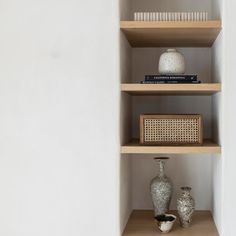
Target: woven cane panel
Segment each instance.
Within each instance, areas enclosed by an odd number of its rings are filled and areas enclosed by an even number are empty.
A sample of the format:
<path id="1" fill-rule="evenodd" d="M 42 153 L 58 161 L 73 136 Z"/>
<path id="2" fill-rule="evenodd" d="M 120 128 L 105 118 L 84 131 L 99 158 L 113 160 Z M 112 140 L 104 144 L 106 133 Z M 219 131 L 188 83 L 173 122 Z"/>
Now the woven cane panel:
<path id="1" fill-rule="evenodd" d="M 187 143 L 199 143 L 200 139 L 200 119 L 198 116 L 197 118 L 193 118 L 169 119 L 161 119 L 149 118 L 151 119 L 145 118 L 144 121 L 144 142 L 154 142 Z"/>

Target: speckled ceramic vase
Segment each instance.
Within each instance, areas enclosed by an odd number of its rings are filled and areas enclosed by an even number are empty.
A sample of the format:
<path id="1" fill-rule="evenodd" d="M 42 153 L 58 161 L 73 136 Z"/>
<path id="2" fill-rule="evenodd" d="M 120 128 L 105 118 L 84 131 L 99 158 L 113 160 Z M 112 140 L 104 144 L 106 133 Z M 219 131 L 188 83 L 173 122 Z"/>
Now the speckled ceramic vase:
<path id="1" fill-rule="evenodd" d="M 162 74 L 184 74 L 185 72 L 185 60 L 183 55 L 175 49 L 167 49 L 167 51 L 163 53 L 160 57 L 159 62 L 159 73 Z"/>
<path id="2" fill-rule="evenodd" d="M 189 187 L 183 187 L 181 188 L 182 192 L 182 196 L 178 199 L 177 200 L 177 208 L 179 216 L 181 226 L 185 228 L 189 227 L 192 220 L 192 216 L 194 212 L 195 206 L 195 202 L 193 198 L 190 194 L 191 188 Z"/>
<path id="3" fill-rule="evenodd" d="M 170 159 L 167 157 L 156 157 L 158 158 L 153 158 L 157 161 L 159 165 L 159 175 L 152 179 L 150 186 L 150 190 L 154 209 L 155 216 L 159 215 L 163 215 L 168 212 L 171 199 L 173 190 L 173 186 L 171 180 L 166 176 L 164 172 L 164 168 L 165 160 Z"/>

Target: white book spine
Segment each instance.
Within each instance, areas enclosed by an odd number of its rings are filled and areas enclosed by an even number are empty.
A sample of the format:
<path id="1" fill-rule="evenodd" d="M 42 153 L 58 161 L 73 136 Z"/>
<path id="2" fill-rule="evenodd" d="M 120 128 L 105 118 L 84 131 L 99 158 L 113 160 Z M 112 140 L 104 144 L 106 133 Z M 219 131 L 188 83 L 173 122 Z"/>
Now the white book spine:
<path id="1" fill-rule="evenodd" d="M 203 15 L 202 20 L 205 21 L 206 21 L 205 12 L 203 12 Z"/>
<path id="2" fill-rule="evenodd" d="M 142 12 L 140 12 L 140 21 L 143 21 L 144 19 L 144 13 Z"/>
<path id="3" fill-rule="evenodd" d="M 139 11 L 137 14 L 137 20 L 140 21 L 141 21 L 141 13 Z"/>
<path id="4" fill-rule="evenodd" d="M 208 21 L 208 12 L 134 12 L 134 21 Z"/>
<path id="5" fill-rule="evenodd" d="M 155 12 L 151 13 L 153 14 L 153 21 L 156 21 L 156 13 Z"/>
<path id="6" fill-rule="evenodd" d="M 197 12 L 196 17 L 196 21 L 199 21 L 199 12 Z"/>

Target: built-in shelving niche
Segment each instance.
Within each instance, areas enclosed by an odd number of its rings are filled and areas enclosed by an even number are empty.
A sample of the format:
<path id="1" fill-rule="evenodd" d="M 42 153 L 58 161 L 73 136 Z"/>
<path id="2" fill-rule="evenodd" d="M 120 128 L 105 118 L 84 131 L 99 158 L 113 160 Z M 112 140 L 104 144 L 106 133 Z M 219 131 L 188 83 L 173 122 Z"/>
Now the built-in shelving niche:
<path id="1" fill-rule="evenodd" d="M 179 0 L 171 1 L 161 0 L 155 1 L 149 0 L 145 1 L 139 0 L 121 0 L 121 31 L 120 36 L 121 88 L 121 147 L 120 170 L 120 206 L 121 232 L 124 232 L 124 236 L 142 236 L 147 234 L 151 235 L 158 232 L 154 226 L 150 212 L 142 211 L 136 211 L 131 215 L 134 210 L 147 210 L 152 208 L 149 192 L 149 182 L 157 173 L 157 168 L 152 157 L 165 155 L 171 157 L 166 166 L 166 173 L 173 181 L 175 186 L 171 209 L 177 209 L 175 204 L 179 191 L 179 186 L 188 185 L 192 186 L 198 212 L 196 216 L 195 227 L 210 227 L 212 230 L 210 235 L 217 235 L 215 224 L 219 226 L 219 215 L 220 207 L 215 208 L 215 201 L 220 198 L 219 187 L 215 187 L 220 175 L 217 172 L 216 164 L 220 164 L 221 152 L 219 129 L 221 90 L 221 69 L 217 63 L 223 63 L 221 59 L 221 23 L 218 18 L 214 18 L 215 5 L 213 1 L 209 0 L 204 2 L 203 7 L 193 0 L 189 0 L 188 6 L 184 5 L 187 1 Z M 138 144 L 139 130 L 139 116 L 142 113 L 198 113 L 203 115 L 204 123 L 204 136 L 205 140 L 203 147 L 143 147 Z M 134 22 L 126 22 L 132 20 L 133 11 L 188 11 L 196 11 L 208 10 L 212 19 L 218 19 L 212 23 L 206 22 L 200 30 L 203 37 L 194 42 L 184 37 L 182 25 L 175 24 L 175 30 L 179 27 L 182 39 L 176 43 L 171 39 L 166 46 L 163 42 L 159 44 L 153 43 L 152 36 L 158 37 L 158 28 L 160 24 L 153 25 L 147 24 L 149 29 L 144 31 L 145 25 L 140 28 L 140 23 L 134 27 Z M 175 85 L 163 85 L 159 86 L 153 85 L 143 85 L 139 84 L 145 74 L 157 74 L 158 60 L 162 52 L 167 49 L 162 46 L 175 47 L 185 55 L 187 66 L 187 73 L 197 73 L 203 84 L 195 86 L 187 85 L 179 87 Z M 140 43 L 140 31 L 149 34 L 144 40 L 144 44 Z M 181 230 L 173 231 L 172 235 L 185 235 Z M 187 232 L 189 236 L 195 232 L 194 228 Z M 204 231 L 200 235 L 209 235 L 210 232 Z M 135 225 L 136 219 L 140 222 L 139 226 Z M 171 34 L 171 27 L 166 31 Z M 188 29 L 187 33 L 192 31 Z"/>

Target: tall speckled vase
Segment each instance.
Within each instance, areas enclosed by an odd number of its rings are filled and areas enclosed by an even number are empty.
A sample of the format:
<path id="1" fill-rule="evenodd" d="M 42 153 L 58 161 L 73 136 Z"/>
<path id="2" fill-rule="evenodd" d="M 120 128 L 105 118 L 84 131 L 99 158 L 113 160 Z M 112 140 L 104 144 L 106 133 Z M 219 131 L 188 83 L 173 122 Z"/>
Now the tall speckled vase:
<path id="1" fill-rule="evenodd" d="M 182 192 L 182 196 L 178 199 L 177 200 L 177 208 L 179 216 L 181 226 L 185 228 L 187 228 L 189 227 L 192 220 L 192 216 L 194 212 L 195 208 L 195 202 L 193 198 L 190 194 L 191 188 L 189 187 L 183 187 L 181 188 Z"/>
<path id="2" fill-rule="evenodd" d="M 166 176 L 164 172 L 164 168 L 165 160 L 170 159 L 167 157 L 155 157 L 157 158 L 153 158 L 158 161 L 159 167 L 159 175 L 152 179 L 150 186 L 150 190 L 154 209 L 155 216 L 165 214 L 169 209 L 169 207 L 172 195 L 173 190 L 173 186 L 171 180 Z"/>

